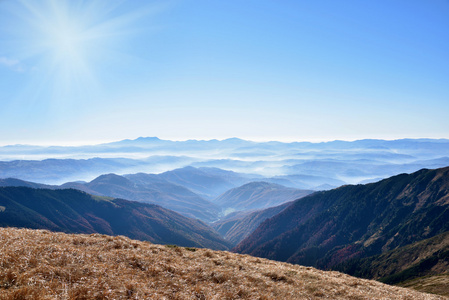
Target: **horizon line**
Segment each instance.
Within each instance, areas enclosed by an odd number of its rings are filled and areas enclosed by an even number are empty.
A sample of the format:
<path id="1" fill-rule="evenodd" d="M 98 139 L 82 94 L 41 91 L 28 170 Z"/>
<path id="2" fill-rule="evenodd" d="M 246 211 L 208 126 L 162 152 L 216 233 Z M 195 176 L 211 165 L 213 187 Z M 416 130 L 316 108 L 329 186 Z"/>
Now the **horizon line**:
<path id="1" fill-rule="evenodd" d="M 341 141 L 339 142 L 353 142 L 367 140 L 392 141 L 403 140 L 449 140 L 449 137 L 410 137 L 388 138 L 368 138 L 342 139 L 338 138 L 334 139 L 326 139 L 322 138 L 303 140 L 291 138 L 287 138 L 275 140 L 275 139 L 246 138 L 232 137 L 224 138 L 198 139 L 194 138 L 180 139 L 167 139 L 154 136 L 140 136 L 134 139 L 128 138 L 115 140 L 107 139 L 108 140 L 72 141 L 60 142 L 58 143 L 53 141 L 24 143 L 19 142 L 15 143 L 0 143 L 0 147 L 26 146 L 47 147 L 72 147 L 91 146 L 95 146 L 126 141 L 136 141 L 140 139 L 156 139 L 161 141 L 182 142 L 194 141 L 201 142 L 205 142 L 216 141 L 221 142 L 234 139 L 250 142 L 259 143 L 264 143 L 275 142 L 288 144 L 291 143 L 310 143 L 315 144 Z"/>

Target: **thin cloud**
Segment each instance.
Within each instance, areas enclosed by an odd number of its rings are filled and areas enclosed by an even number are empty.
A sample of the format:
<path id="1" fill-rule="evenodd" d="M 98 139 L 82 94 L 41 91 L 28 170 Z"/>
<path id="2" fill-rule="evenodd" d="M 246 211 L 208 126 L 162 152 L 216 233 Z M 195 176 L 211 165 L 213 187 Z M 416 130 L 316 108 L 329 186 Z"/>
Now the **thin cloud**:
<path id="1" fill-rule="evenodd" d="M 20 61 L 15 59 L 11 59 L 6 57 L 0 57 L 0 65 L 6 66 L 7 67 L 17 72 L 24 72 L 24 69 Z"/>

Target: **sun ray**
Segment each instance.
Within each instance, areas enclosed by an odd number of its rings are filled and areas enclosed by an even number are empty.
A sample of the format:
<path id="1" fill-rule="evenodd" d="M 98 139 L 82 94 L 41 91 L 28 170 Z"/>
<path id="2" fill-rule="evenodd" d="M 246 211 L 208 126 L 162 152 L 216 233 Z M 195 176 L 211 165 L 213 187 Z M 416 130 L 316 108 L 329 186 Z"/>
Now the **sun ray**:
<path id="1" fill-rule="evenodd" d="M 13 39 L 11 49 L 28 68 L 29 72 L 35 74 L 33 81 L 29 83 L 29 92 L 24 98 L 50 102 L 59 105 L 79 100 L 92 98 L 101 89 L 100 70 L 99 66 L 104 66 L 108 64 L 107 60 L 117 61 L 121 55 L 119 50 L 132 31 L 149 24 L 147 17 L 160 11 L 162 6 L 149 3 L 142 5 L 124 5 L 124 1 L 104 0 L 87 1 L 49 0 L 28 1 L 20 0 L 8 4 L 14 18 L 18 26 L 9 30 Z M 50 94 L 52 99 L 43 100 L 40 91 L 44 91 L 42 95 Z"/>

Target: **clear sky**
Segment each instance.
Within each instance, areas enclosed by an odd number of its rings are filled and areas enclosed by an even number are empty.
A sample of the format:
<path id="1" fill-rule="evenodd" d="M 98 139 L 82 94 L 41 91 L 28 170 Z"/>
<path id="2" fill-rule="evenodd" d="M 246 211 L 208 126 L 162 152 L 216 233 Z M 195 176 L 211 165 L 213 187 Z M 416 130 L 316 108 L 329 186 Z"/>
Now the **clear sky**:
<path id="1" fill-rule="evenodd" d="M 253 140 L 310 141 L 344 139 L 381 138 L 387 139 L 420 137 L 449 138 L 449 0 L 378 0 L 374 1 L 344 0 L 289 1 L 237 0 L 116 1 L 110 0 L 0 0 L 0 144 L 54 144 L 91 143 L 149 136 L 178 140 L 239 137 Z"/>

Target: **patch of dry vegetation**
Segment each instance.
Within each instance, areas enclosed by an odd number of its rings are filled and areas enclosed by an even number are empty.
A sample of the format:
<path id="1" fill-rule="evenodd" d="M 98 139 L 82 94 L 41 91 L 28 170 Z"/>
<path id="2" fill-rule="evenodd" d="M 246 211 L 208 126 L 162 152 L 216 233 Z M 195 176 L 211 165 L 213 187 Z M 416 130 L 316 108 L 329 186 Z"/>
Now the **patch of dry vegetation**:
<path id="1" fill-rule="evenodd" d="M 137 241 L 121 236 L 115 237 L 97 234 L 85 235 L 71 235 L 40 230 L 0 228 L 0 300 L 11 299 L 317 299 L 321 298 L 338 299 L 444 299 L 444 297 L 430 295 L 407 289 L 390 286 L 374 281 L 358 279 L 341 273 L 321 271 L 311 268 L 226 252 L 214 251 L 206 249 L 187 248 L 157 245 L 146 242 Z"/>

